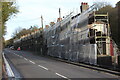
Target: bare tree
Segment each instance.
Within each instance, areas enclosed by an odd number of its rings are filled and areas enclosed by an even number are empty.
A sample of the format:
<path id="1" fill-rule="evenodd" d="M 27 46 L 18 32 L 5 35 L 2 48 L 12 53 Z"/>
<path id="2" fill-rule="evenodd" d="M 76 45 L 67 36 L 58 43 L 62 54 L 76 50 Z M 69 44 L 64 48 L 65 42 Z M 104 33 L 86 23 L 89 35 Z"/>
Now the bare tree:
<path id="1" fill-rule="evenodd" d="M 96 2 L 92 2 L 96 5 L 97 10 L 98 10 L 106 6 L 110 6 L 112 5 L 108 2 L 104 1 L 100 2 L 101 1 L 94 1 Z"/>

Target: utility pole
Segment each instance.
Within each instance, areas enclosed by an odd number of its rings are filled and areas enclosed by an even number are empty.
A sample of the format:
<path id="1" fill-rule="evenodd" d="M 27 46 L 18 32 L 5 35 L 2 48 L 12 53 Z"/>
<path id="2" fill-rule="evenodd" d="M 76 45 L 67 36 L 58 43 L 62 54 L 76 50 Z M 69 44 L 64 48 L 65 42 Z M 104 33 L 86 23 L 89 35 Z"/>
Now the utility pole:
<path id="1" fill-rule="evenodd" d="M 43 18 L 41 14 L 41 24 L 43 30 Z"/>
<path id="2" fill-rule="evenodd" d="M 61 9 L 59 7 L 59 18 L 61 18 Z"/>
<path id="3" fill-rule="evenodd" d="M 57 21 L 61 21 L 62 20 L 61 15 L 61 9 L 59 7 L 59 20 Z"/>
<path id="4" fill-rule="evenodd" d="M 42 34 L 41 34 L 43 37 L 43 18 L 41 14 L 41 22 L 42 30 Z M 40 45 L 40 50 L 41 54 L 43 54 L 42 47 Z M 42 38 L 41 40 L 43 40 Z M 42 43 L 43 45 L 43 42 Z"/>

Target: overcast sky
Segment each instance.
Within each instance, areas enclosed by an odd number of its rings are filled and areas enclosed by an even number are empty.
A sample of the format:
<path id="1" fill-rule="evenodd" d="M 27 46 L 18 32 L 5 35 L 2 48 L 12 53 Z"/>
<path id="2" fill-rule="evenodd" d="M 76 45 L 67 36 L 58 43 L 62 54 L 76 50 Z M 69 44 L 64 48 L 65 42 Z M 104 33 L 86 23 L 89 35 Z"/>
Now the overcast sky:
<path id="1" fill-rule="evenodd" d="M 11 18 L 7 23 L 6 25 L 7 27 L 7 33 L 5 37 L 6 40 L 10 39 L 13 33 L 17 29 L 20 27 L 25 28 L 29 28 L 29 27 L 34 25 L 38 25 L 39 28 L 41 25 L 41 20 L 40 18 L 42 14 L 44 21 L 44 25 L 49 24 L 49 22 L 54 21 L 55 23 L 59 15 L 59 8 L 61 8 L 61 12 L 62 16 L 64 16 L 68 14 L 72 11 L 77 12 L 75 13 L 80 12 L 80 5 L 82 1 L 87 2 L 90 6 L 94 3 L 92 2 L 99 1 L 106 1 L 110 3 L 114 6 L 115 6 L 115 4 L 119 1 L 120 1 L 120 0 L 21 0 L 17 0 L 17 6 L 19 7 L 19 11 L 20 11 L 16 16 Z"/>

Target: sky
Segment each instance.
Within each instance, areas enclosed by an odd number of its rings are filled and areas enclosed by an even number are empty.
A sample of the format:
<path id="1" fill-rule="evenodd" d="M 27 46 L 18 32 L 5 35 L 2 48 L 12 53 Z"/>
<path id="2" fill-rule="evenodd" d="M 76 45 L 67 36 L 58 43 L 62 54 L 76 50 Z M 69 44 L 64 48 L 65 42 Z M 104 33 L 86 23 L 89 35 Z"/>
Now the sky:
<path id="1" fill-rule="evenodd" d="M 114 5 L 119 1 L 120 1 L 120 0 L 20 0 L 16 0 L 16 4 L 19 10 L 19 14 L 18 12 L 15 17 L 11 17 L 11 18 L 6 24 L 7 28 L 7 32 L 5 36 L 4 36 L 6 41 L 7 40 L 11 38 L 12 38 L 13 33 L 20 28 L 27 28 L 27 29 L 31 27 L 29 26 L 34 26 L 34 25 L 36 26 L 37 25 L 40 29 L 41 25 L 41 14 L 43 17 L 43 24 L 46 25 L 50 23 L 52 21 L 56 22 L 58 17 L 59 17 L 59 8 L 61 8 L 61 16 L 64 16 L 68 14 L 73 11 L 76 13 L 80 12 L 80 6 L 81 2 L 89 2 L 87 3 L 91 6 L 93 3 L 93 2 L 97 1 L 102 2 L 100 1 L 105 1 L 109 2 L 112 6 L 116 6 Z"/>

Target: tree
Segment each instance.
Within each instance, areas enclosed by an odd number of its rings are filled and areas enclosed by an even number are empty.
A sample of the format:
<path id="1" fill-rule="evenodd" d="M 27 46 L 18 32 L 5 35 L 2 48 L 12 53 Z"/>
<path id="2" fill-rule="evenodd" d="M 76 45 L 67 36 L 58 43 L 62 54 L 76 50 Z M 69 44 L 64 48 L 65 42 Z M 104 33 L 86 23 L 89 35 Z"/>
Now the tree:
<path id="1" fill-rule="evenodd" d="M 16 3 L 14 2 L 2 2 L 2 23 L 3 21 L 2 27 L 2 31 L 3 33 L 1 34 L 5 35 L 6 29 L 6 22 L 12 17 L 16 15 L 14 14 L 17 14 L 19 12 L 17 6 L 16 8 Z"/>
<path id="2" fill-rule="evenodd" d="M 106 6 L 98 10 L 97 13 L 108 13 L 109 17 L 109 21 L 111 33 L 111 36 L 116 43 L 117 39 L 117 34 L 116 36 L 117 32 L 116 34 L 117 30 L 116 31 L 117 25 L 117 23 L 116 25 L 117 19 L 117 9 L 109 5 Z"/>
<path id="3" fill-rule="evenodd" d="M 118 21 L 117 11 L 117 7 L 112 7 L 111 5 L 107 4 L 108 5 L 104 6 L 97 11 L 96 13 L 108 13 L 109 17 L 109 21 L 111 33 L 111 36 L 112 38 L 118 46 L 120 48 L 118 37 L 118 31 L 120 28 L 118 27 L 118 23 L 117 19 Z"/>
<path id="4" fill-rule="evenodd" d="M 107 6 L 111 6 L 111 4 L 105 1 L 99 2 L 100 1 L 97 1 L 93 2 L 95 5 L 97 9 L 98 10 L 102 8 Z"/>
<path id="5" fill-rule="evenodd" d="M 33 32 L 39 28 L 37 26 L 36 28 L 37 24 L 36 26 L 32 26 L 28 29 L 32 30 L 30 31 Z"/>
<path id="6" fill-rule="evenodd" d="M 2 16 L 2 20 L 1 19 L 0 21 L 2 21 L 2 25 L 0 23 L 0 65 L 1 66 L 2 66 L 2 60 L 1 56 L 3 45 L 4 47 L 3 42 L 4 40 L 3 35 L 5 35 L 6 29 L 6 23 L 12 16 L 12 15 L 17 13 L 18 11 L 18 10 L 14 2 L 1 2 L 1 0 L 0 1 L 0 9 L 2 6 L 2 11 L 0 13 L 0 20 L 1 18 Z M 0 69 L 0 75 L 2 71 L 0 66 Z M 2 36 L 1 34 L 2 32 Z M 1 15 L 1 13 L 2 13 L 2 14 Z M 1 76 L 0 77 L 1 79 Z"/>
<path id="7" fill-rule="evenodd" d="M 9 47 L 13 45 L 13 40 L 15 39 L 12 38 L 6 41 L 5 42 L 5 47 Z"/>
<path id="8" fill-rule="evenodd" d="M 28 29 L 25 28 L 21 29 L 20 27 L 17 29 L 16 30 L 13 34 L 13 38 L 17 38 L 18 39 L 22 36 L 27 34 L 31 34 L 29 33 L 33 32 L 39 28 L 35 26 L 32 27 L 32 26 Z"/>

